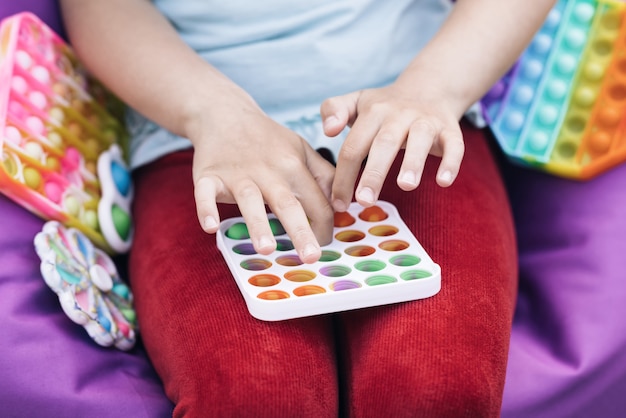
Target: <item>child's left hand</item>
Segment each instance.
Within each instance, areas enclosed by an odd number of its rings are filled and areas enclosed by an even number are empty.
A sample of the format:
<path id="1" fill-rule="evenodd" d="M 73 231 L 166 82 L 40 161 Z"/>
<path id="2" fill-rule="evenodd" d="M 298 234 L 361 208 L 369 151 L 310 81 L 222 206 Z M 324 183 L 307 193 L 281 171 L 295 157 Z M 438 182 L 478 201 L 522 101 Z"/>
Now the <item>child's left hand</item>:
<path id="1" fill-rule="evenodd" d="M 420 183 L 425 162 L 428 154 L 442 157 L 436 180 L 442 188 L 451 185 L 457 176 L 464 152 L 464 144 L 459 122 L 460 116 L 453 105 L 447 104 L 443 94 L 416 93 L 415 85 L 410 90 L 397 82 L 387 87 L 364 90 L 328 99 L 320 106 L 326 135 L 335 136 L 349 125 L 351 129 L 339 153 L 335 177 L 332 188 L 332 205 L 337 212 L 346 210 L 352 198 L 355 183 L 363 161 L 368 158 L 355 193 L 356 200 L 363 206 L 372 206 L 377 200 L 388 172 L 400 149 L 405 147 L 405 154 L 397 180 L 399 187 L 406 191 L 414 190 Z"/>

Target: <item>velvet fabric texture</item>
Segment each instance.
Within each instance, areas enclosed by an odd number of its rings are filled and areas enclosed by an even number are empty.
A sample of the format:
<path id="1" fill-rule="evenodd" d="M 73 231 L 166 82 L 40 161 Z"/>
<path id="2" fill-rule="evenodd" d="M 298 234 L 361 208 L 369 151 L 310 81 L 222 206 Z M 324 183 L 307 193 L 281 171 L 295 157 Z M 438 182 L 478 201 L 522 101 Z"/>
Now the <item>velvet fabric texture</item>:
<path id="1" fill-rule="evenodd" d="M 153 418 L 171 416 L 172 406 L 163 393 L 161 382 L 154 372 L 141 346 L 126 353 L 101 347 L 91 340 L 83 328 L 75 324 L 63 313 L 57 297 L 44 282 L 39 269 L 40 261 L 35 252 L 33 241 L 35 234 L 41 230 L 44 222 L 0 194 L 0 416 L 5 417 L 116 417 L 124 416 Z M 31 0 L 9 1 L 0 1 L 0 19 L 24 11 L 33 12 L 59 33 L 62 33 L 57 3 L 52 0 Z"/>
<path id="2" fill-rule="evenodd" d="M 387 306 L 278 322 L 265 322 L 254 319 L 248 312 L 245 303 L 215 243 L 215 236 L 206 234 L 199 228 L 193 197 L 191 173 L 192 151 L 172 154 L 136 172 L 136 236 L 130 259 L 130 275 L 143 337 L 150 357 L 165 384 L 166 393 L 175 404 L 174 417 L 230 416 L 335 417 L 342 411 L 351 417 L 373 417 L 456 416 L 495 417 L 499 416 L 514 301 L 517 266 L 513 225 L 505 191 L 481 131 L 465 128 L 467 152 L 464 166 L 453 188 L 441 189 L 433 182 L 437 159 L 429 159 L 422 184 L 416 193 L 404 193 L 389 181 L 381 198 L 396 204 L 401 215 L 435 261 L 442 266 L 442 291 L 432 298 Z M 223 218 L 239 215 L 232 205 L 220 207 Z"/>
<path id="3" fill-rule="evenodd" d="M 0 319 L 0 415 L 7 418 L 18 417 L 81 417 L 85 416 L 116 417 L 120 416 L 154 418 L 171 416 L 172 405 L 164 396 L 161 384 L 140 346 L 128 352 L 98 346 L 81 326 L 74 324 L 63 312 L 57 296 L 45 283 L 39 270 L 40 262 L 33 245 L 34 235 L 42 229 L 43 221 L 0 194 Z"/>
<path id="4" fill-rule="evenodd" d="M 580 182 L 563 179 L 526 169 L 511 167 L 508 171 L 509 187 L 516 218 L 520 257 L 520 279 L 518 304 L 514 321 L 502 416 L 506 418 L 582 418 L 593 417 L 616 418 L 626 416 L 626 271 L 626 191 L 626 165 L 622 165 L 592 180 Z"/>

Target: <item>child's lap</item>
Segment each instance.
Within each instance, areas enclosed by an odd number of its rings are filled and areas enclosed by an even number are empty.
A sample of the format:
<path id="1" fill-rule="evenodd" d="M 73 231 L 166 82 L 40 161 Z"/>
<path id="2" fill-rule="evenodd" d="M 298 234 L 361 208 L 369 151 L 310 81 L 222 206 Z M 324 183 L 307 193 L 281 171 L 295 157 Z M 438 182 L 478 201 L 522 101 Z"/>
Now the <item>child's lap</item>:
<path id="1" fill-rule="evenodd" d="M 211 394 L 232 386 L 246 396 L 226 395 L 232 408 L 241 397 L 242 406 L 267 401 L 266 408 L 290 408 L 280 396 L 282 405 L 275 405 L 280 387 L 297 403 L 291 407 L 317 414 L 337 410 L 337 362 L 341 363 L 340 380 L 348 383 L 341 389 L 350 391 L 348 405 L 355 416 L 372 411 L 380 399 L 364 395 L 384 387 L 385 406 L 394 405 L 393 397 L 407 392 L 398 388 L 398 383 L 417 393 L 424 394 L 415 408 L 444 408 L 446 395 L 477 386 L 475 391 L 459 402 L 474 410 L 496 414 L 503 381 L 515 289 L 516 263 L 514 232 L 506 195 L 482 133 L 467 129 L 467 157 L 456 185 L 444 191 L 433 182 L 437 159 L 430 159 L 419 191 L 406 194 L 390 183 L 380 198 L 395 203 L 405 221 L 435 261 L 442 265 L 442 290 L 437 296 L 425 300 L 340 314 L 269 323 L 252 319 L 212 237 L 200 229 L 196 216 L 191 177 L 192 151 L 174 154 L 140 170 L 136 178 L 136 237 L 130 260 L 131 277 L 144 341 L 170 396 L 179 403 L 178 413 L 202 396 L 214 400 Z M 239 216 L 234 206 L 221 205 L 221 218 Z M 456 385 L 450 385 L 450 375 L 459 377 Z"/>

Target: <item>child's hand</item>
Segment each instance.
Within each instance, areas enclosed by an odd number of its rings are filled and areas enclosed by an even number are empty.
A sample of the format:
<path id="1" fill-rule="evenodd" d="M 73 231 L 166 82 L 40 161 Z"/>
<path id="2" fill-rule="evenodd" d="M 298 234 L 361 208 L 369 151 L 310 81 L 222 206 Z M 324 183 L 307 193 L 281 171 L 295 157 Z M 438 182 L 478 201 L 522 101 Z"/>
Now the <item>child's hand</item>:
<path id="1" fill-rule="evenodd" d="M 355 193 L 356 201 L 365 206 L 371 206 L 376 202 L 391 165 L 400 149 L 406 148 L 404 159 L 397 180 L 399 187 L 407 191 L 415 189 L 420 183 L 425 161 L 429 153 L 442 158 L 437 175 L 437 183 L 444 188 L 451 185 L 457 175 L 464 152 L 464 145 L 459 123 L 459 115 L 440 98 L 433 95 L 415 93 L 414 87 L 411 93 L 397 83 L 387 87 L 360 91 L 328 99 L 322 104 L 321 111 L 326 135 L 335 136 L 348 125 L 352 127 L 339 153 L 335 177 L 332 188 L 332 203 L 335 210 L 342 211 L 346 209 L 352 198 L 355 182 L 364 159 L 367 161 Z"/>
<path id="2" fill-rule="evenodd" d="M 270 228 L 264 204 L 267 203 L 279 219 L 290 237 L 302 261 L 309 263 L 317 261 L 321 255 L 320 244 L 328 244 L 332 237 L 333 211 L 329 201 L 334 168 L 297 135 L 269 118 L 256 107 L 238 102 L 231 110 L 227 103 L 221 112 L 203 118 L 193 136 L 194 152 L 193 174 L 197 212 L 200 223 L 206 232 L 213 233 L 218 230 L 219 215 L 216 203 L 236 203 L 245 219 L 255 250 L 262 254 L 268 254 L 275 250 L 276 242 Z"/>

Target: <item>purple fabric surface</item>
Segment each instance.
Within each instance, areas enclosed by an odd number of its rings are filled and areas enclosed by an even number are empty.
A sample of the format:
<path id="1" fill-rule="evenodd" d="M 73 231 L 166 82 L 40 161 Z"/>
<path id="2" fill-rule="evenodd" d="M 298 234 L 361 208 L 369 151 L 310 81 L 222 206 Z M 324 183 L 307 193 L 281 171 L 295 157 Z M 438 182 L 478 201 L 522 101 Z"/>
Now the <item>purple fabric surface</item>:
<path id="1" fill-rule="evenodd" d="M 102 417 L 171 417 L 171 405 L 164 395 L 160 381 L 152 369 L 142 349 L 138 347 L 128 352 L 101 347 L 91 340 L 83 328 L 71 322 L 62 311 L 57 296 L 47 287 L 39 271 L 39 259 L 34 250 L 33 238 L 43 225 L 42 221 L 0 195 L 0 319 L 0 414 L 4 417 L 27 417 L 44 416 L 67 417 L 93 416 Z"/>
<path id="2" fill-rule="evenodd" d="M 607 418 L 626 416 L 626 218 L 626 164 L 588 182 L 569 181 L 525 169 L 515 169 L 510 184 L 518 228 L 520 259 L 520 287 L 511 345 L 502 417 L 571 418 L 593 416 Z"/>
<path id="3" fill-rule="evenodd" d="M 140 347 L 127 352 L 101 347 L 91 340 L 83 328 L 70 321 L 62 311 L 57 297 L 45 284 L 39 271 L 39 260 L 33 246 L 33 238 L 43 225 L 42 221 L 0 195 L 0 319 L 0 408 L 2 417 L 48 416 L 63 417 L 96 416 L 101 417 L 150 417 L 171 416 L 171 406 L 165 397 L 161 384 Z"/>
<path id="4" fill-rule="evenodd" d="M 61 20 L 58 7 L 57 0 L 2 0 L 0 3 L 0 19 L 20 12 L 29 11 L 35 14 L 47 23 L 53 30 L 62 35 L 62 29 Z"/>
<path id="5" fill-rule="evenodd" d="M 62 311 L 57 297 L 45 284 L 39 270 L 39 259 L 34 250 L 33 238 L 43 225 L 43 221 L 0 195 L 0 416 L 5 417 L 121 417 L 171 417 L 172 406 L 165 396 L 160 382 L 141 347 L 125 352 L 99 346 L 91 340 L 83 328 L 71 322 Z M 0 5 L 0 19 L 22 11 L 34 12 L 56 30 L 60 31 L 60 20 L 56 0 L 23 0 L 15 1 L 1 0 Z"/>

